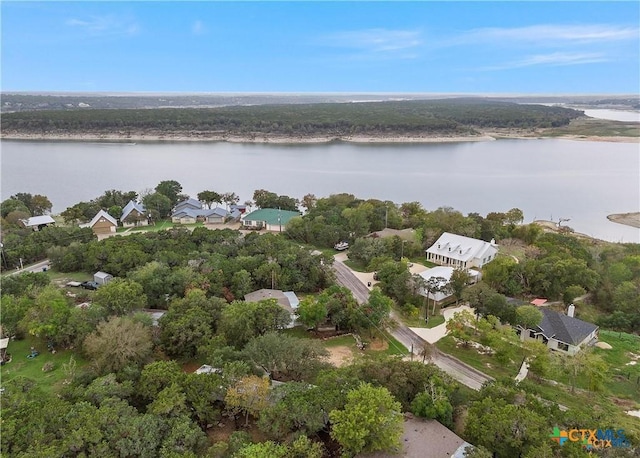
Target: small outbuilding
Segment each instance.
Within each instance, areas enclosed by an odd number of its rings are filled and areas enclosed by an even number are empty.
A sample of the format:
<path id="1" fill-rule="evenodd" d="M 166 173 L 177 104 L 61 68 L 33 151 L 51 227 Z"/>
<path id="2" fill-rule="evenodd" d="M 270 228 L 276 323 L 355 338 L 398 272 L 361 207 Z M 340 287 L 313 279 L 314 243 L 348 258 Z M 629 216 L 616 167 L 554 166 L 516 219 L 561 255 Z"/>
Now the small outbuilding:
<path id="1" fill-rule="evenodd" d="M 47 226 L 55 225 L 55 220 L 51 216 L 47 215 L 37 216 L 31 217 L 27 219 L 20 220 L 25 227 L 33 229 L 34 231 L 38 231 Z"/>
<path id="2" fill-rule="evenodd" d="M 102 285 L 106 284 L 110 281 L 114 279 L 112 275 L 105 272 L 99 271 L 94 274 L 94 281 L 99 284 Z"/>

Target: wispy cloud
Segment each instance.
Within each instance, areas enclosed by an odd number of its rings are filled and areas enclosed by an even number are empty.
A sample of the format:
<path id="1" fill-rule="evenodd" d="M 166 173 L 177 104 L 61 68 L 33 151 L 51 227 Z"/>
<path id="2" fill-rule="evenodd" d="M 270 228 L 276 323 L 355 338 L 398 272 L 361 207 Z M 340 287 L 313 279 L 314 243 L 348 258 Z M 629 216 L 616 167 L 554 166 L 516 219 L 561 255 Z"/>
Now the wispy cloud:
<path id="1" fill-rule="evenodd" d="M 92 36 L 129 36 L 136 35 L 140 29 L 138 24 L 133 20 L 129 18 L 125 18 L 114 15 L 106 15 L 104 16 L 91 16 L 85 19 L 71 18 L 66 21 L 66 25 L 72 27 L 79 29 Z"/>
<path id="2" fill-rule="evenodd" d="M 423 42 L 421 32 L 413 30 L 366 29 L 362 30 L 338 32 L 326 36 L 321 39 L 322 43 L 328 46 L 356 50 L 362 53 L 370 56 L 387 57 L 410 58 L 416 57 L 415 48 L 419 47 Z"/>
<path id="3" fill-rule="evenodd" d="M 449 44 L 463 44 L 483 42 L 519 43 L 517 42 L 544 44 L 555 46 L 563 46 L 567 44 L 576 44 L 599 43 L 627 40 L 640 40 L 640 29 L 637 27 L 603 24 L 570 25 L 552 24 L 541 24 L 524 27 L 508 28 L 483 28 L 471 30 L 452 39 Z"/>
<path id="4" fill-rule="evenodd" d="M 558 52 L 554 53 L 534 55 L 528 56 L 522 59 L 494 66 L 486 67 L 479 69 L 487 71 L 504 70 L 526 67 L 543 65 L 548 66 L 564 66 L 588 64 L 606 62 L 611 60 L 601 53 L 571 53 Z"/>
<path id="5" fill-rule="evenodd" d="M 197 20 L 192 24 L 191 31 L 193 35 L 204 35 L 207 31 L 206 27 L 202 21 L 198 20 Z"/>

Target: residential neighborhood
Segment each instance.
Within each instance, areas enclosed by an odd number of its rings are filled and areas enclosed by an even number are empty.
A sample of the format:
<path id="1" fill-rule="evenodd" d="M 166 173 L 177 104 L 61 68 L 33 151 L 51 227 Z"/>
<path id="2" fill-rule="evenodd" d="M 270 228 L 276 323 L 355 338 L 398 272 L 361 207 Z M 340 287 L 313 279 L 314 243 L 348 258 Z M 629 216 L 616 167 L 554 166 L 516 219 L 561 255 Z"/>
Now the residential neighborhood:
<path id="1" fill-rule="evenodd" d="M 537 226 L 477 219 L 454 213 L 461 227 L 484 227 L 484 238 L 441 228 L 432 222 L 452 219 L 451 210 L 425 210 L 344 195 L 321 198 L 303 212 L 270 206 L 291 203 L 291 198 L 262 190 L 256 193 L 262 206 L 238 205 L 233 193 L 202 192 L 197 199 L 182 195 L 175 181 L 157 186 L 170 196 L 151 194 L 161 210 L 150 210 L 149 198 L 112 190 L 91 202 L 70 207 L 60 216 L 21 218 L 14 231 L 26 242 L 12 245 L 11 231 L 3 234 L 3 260 L 39 240 L 39 257 L 22 250 L 22 263 L 46 258 L 46 263 L 13 271 L 4 279 L 1 347 L 3 396 L 8 396 L 24 371 L 41 384 L 51 383 L 40 374 L 55 374 L 53 385 L 68 412 L 105 378 L 133 371 L 136 382 L 132 386 L 151 415 L 171 389 L 182 393 L 189 412 L 180 417 L 204 446 L 208 433 L 222 438 L 210 444 L 227 444 L 237 432 L 258 432 L 268 439 L 245 447 L 276 445 L 292 447 L 283 437 L 303 428 L 311 456 L 336 456 L 332 451 L 354 446 L 354 456 L 385 456 L 391 449 L 406 456 L 463 457 L 468 450 L 509 458 L 525 448 L 536 455 L 550 435 L 543 428 L 522 442 L 505 441 L 497 422 L 485 423 L 486 414 L 511 419 L 514 407 L 523 420 L 569 424 L 574 415 L 589 416 L 586 406 L 596 392 L 619 398 L 616 408 L 603 397 L 603 408 L 614 409 L 629 438 L 633 436 L 638 352 L 631 321 L 612 321 L 597 300 L 602 276 L 628 262 L 627 246 L 614 246 L 612 257 L 585 262 L 592 246 L 565 234 L 545 233 Z M 389 445 L 367 453 L 339 435 L 344 419 L 351 415 L 375 437 L 388 437 Z M 372 397 L 389 412 L 388 422 L 368 424 L 355 407 L 362 397 Z M 80 359 L 87 382 L 67 376 L 71 357 Z M 248 392 L 260 397 L 259 408 L 244 398 Z M 624 299 L 621 289 L 611 296 L 612 302 Z M 71 393 L 65 388 L 70 383 L 84 387 Z M 174 377 L 178 384 L 164 385 L 163 377 Z M 634 310 L 623 304 L 623 318 Z M 623 278 L 635 275 L 631 266 Z"/>

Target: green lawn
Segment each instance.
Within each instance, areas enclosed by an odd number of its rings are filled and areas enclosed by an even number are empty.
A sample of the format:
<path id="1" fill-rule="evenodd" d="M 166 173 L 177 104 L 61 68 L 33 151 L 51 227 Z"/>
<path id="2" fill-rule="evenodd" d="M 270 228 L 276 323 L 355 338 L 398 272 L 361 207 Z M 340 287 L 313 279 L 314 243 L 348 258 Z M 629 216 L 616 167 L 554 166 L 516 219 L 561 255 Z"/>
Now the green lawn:
<path id="1" fill-rule="evenodd" d="M 432 328 L 440 325 L 444 323 L 445 319 L 443 315 L 435 315 L 437 316 L 430 317 L 425 327 L 428 328 Z"/>
<path id="2" fill-rule="evenodd" d="M 344 261 L 344 264 L 351 269 L 358 272 L 366 273 L 370 272 L 367 268 L 367 267 L 356 261 L 348 259 Z"/>
<path id="3" fill-rule="evenodd" d="M 496 378 L 506 377 L 509 378 L 514 378 L 517 374 L 524 356 L 522 350 L 517 349 L 516 357 L 506 365 L 504 365 L 497 361 L 495 357 L 491 355 L 480 354 L 475 348 L 471 347 L 467 348 L 457 347 L 453 336 L 445 336 L 435 344 L 438 349 L 445 353 L 455 357 L 486 374 Z"/>
<path id="4" fill-rule="evenodd" d="M 595 353 L 601 356 L 610 367 L 610 377 L 605 386 L 612 395 L 634 399 L 640 403 L 640 336 L 629 334 L 601 330 L 599 334 L 599 340 L 610 344 L 613 348 L 609 350 L 595 348 Z M 627 364 L 635 361 L 637 364 Z"/>
<path id="5" fill-rule="evenodd" d="M 67 376 L 62 366 L 69 362 L 71 355 L 75 359 L 78 369 L 88 363 L 81 356 L 70 350 L 60 350 L 53 354 L 47 351 L 47 343 L 43 340 L 30 336 L 22 340 L 9 341 L 8 351 L 12 356 L 12 361 L 0 367 L 0 379 L 3 384 L 12 379 L 19 376 L 23 376 L 33 380 L 45 391 L 49 392 L 60 387 L 62 382 Z M 46 362 L 52 362 L 54 366 L 53 370 L 44 373 L 42 369 Z M 30 348 L 33 346 L 40 354 L 32 359 L 26 357 L 31 353 Z"/>

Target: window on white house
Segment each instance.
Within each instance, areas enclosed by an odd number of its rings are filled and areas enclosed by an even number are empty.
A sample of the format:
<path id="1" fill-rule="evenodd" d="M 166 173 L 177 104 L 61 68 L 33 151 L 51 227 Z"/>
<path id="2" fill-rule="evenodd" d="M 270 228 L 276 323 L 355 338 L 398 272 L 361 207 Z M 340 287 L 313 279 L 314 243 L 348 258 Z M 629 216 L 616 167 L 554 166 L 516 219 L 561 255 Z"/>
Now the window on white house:
<path id="1" fill-rule="evenodd" d="M 569 345 L 561 342 L 558 342 L 558 346 L 557 346 L 559 350 L 568 351 L 569 349 Z"/>

